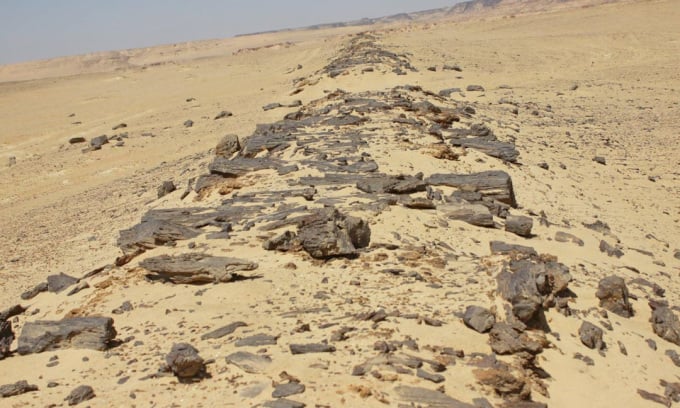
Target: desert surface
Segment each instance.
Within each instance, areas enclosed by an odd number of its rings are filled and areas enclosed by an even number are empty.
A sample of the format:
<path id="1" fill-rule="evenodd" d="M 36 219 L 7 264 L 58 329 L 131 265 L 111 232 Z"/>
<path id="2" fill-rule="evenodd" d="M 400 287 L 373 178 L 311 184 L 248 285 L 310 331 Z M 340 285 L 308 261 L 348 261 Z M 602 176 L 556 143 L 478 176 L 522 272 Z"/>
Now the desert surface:
<path id="1" fill-rule="evenodd" d="M 0 66 L 0 406 L 268 407 L 638 407 L 673 406 L 680 402 L 680 113 L 680 2 L 669 0 L 606 2 L 556 2 L 508 1 L 455 14 L 430 14 L 420 19 L 280 32 Z"/>

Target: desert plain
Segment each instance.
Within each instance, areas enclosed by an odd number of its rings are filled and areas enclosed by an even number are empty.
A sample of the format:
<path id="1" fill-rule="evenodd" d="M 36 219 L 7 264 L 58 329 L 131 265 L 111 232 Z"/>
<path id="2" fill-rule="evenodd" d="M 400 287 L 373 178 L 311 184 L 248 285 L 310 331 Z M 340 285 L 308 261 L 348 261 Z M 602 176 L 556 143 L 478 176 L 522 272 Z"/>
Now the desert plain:
<path id="1" fill-rule="evenodd" d="M 286 31 L 0 66 L 0 309 L 13 334 L 0 358 L 0 386 L 26 381 L 32 391 L 0 399 L 2 406 L 68 406 L 71 391 L 86 384 L 96 395 L 82 406 L 449 407 L 671 407 L 680 400 L 680 282 L 680 45 L 680 2 L 669 0 L 608 2 L 510 1 L 464 13 L 376 25 Z M 74 318 L 96 326 L 60 335 Z M 64 327 L 41 333 L 38 321 Z M 167 358 L 174 344 L 186 346 Z"/>

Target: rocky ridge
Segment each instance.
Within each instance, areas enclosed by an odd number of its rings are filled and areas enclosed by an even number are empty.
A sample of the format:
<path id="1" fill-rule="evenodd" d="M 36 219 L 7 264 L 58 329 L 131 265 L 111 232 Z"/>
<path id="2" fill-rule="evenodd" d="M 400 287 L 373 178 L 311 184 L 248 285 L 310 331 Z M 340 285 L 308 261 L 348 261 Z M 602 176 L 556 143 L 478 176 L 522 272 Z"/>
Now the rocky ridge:
<path id="1" fill-rule="evenodd" d="M 601 355 L 615 351 L 600 326 L 612 331 L 607 311 L 627 319 L 640 312 L 651 316 L 647 335 L 679 345 L 680 324 L 672 308 L 663 298 L 663 289 L 643 279 L 628 284 L 648 288 L 649 312 L 638 303 L 634 308 L 625 280 L 612 275 L 592 289 L 601 307 L 582 311 L 570 284 L 580 272 L 531 247 L 533 220 L 543 224 L 547 220 L 523 208 L 516 192 L 522 190 L 509 173 L 521 158 L 512 137 L 480 120 L 486 107 L 412 85 L 376 91 L 351 92 L 335 89 L 287 114 L 278 122 L 259 125 L 252 135 L 218 150 L 208 170 L 179 201 L 195 200 L 190 206 L 149 210 L 138 224 L 120 233 L 121 256 L 111 265 L 66 282 L 56 292 L 81 302 L 58 321 L 34 321 L 29 317 L 18 319 L 17 337 L 9 319 L 24 313 L 23 307 L 9 309 L 0 320 L 0 357 L 17 358 L 11 343 L 18 337 L 18 355 L 79 347 L 105 351 L 121 385 L 132 381 L 181 382 L 175 388 L 191 394 L 200 383 L 225 382 L 242 403 L 266 406 L 324 406 L 324 393 L 339 392 L 352 402 L 471 407 L 475 406 L 538 407 L 549 405 L 551 373 L 541 367 L 545 352 L 559 347 L 560 336 L 550 328 L 550 318 L 584 320 L 579 330 L 561 335 L 579 337 L 586 355 L 591 348 Z M 322 72 L 332 78 L 343 73 L 371 74 L 373 66 L 391 67 L 391 74 L 408 74 L 409 57 L 382 49 L 373 33 L 356 36 Z M 489 254 L 462 252 L 455 247 L 460 235 L 479 233 L 489 237 Z M 662 380 L 662 395 L 640 389 L 640 396 L 669 405 L 678 399 L 678 383 Z M 385 160 L 396 151 L 419 158 L 424 164 L 410 172 Z M 67 398 L 75 404 L 105 394 L 81 385 Z M 478 391 L 481 397 L 471 402 L 455 399 L 459 380 Z M 145 314 L 147 308 L 164 308 L 169 321 L 159 328 Z M 249 307 L 225 311 L 223 302 L 240 296 Z M 146 299 L 145 288 L 162 286 L 167 298 Z M 128 306 L 110 304 L 113 293 L 127 290 Z M 474 343 L 466 343 L 456 332 L 474 330 Z M 208 317 L 200 323 L 192 322 L 192 315 L 203 308 Z M 374 300 L 370 293 L 387 291 L 389 301 Z M 6 388 L 35 391 L 35 387 L 17 383 Z M 290 307 L 269 298 L 273 292 L 290 302 Z M 338 377 L 351 384 L 341 389 L 331 385 Z M 37 296 L 51 286 L 49 282 L 30 294 Z M 122 365 L 135 367 L 127 376 Z M 594 358 L 579 356 L 588 365 Z M 79 293 L 70 290 L 84 282 Z M 415 233 L 424 227 L 429 236 Z"/>

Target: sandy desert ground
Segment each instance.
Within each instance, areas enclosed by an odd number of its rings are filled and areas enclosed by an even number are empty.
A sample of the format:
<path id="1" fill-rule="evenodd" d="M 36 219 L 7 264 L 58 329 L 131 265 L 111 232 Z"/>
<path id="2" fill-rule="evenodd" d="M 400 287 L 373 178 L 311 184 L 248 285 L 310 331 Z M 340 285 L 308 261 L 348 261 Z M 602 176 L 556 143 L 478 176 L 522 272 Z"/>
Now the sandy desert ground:
<path id="1" fill-rule="evenodd" d="M 593 407 L 674 405 L 680 398 L 680 297 L 676 278 L 680 272 L 680 22 L 680 2 L 663 0 L 626 2 L 515 15 L 479 14 L 462 21 L 441 20 L 381 27 L 296 31 L 86 56 L 0 68 L 0 286 L 0 311 L 20 303 L 26 310 L 8 319 L 16 336 L 0 366 L 0 385 L 26 380 L 39 390 L 1 400 L 3 406 L 67 406 L 70 391 L 89 384 L 97 395 L 83 406 L 256 406 Z M 75 347 L 80 341 L 69 339 L 43 352 L 20 353 L 22 331 L 35 322 L 94 316 L 112 317 L 117 335 L 103 350 Z M 219 283 L 163 282 L 162 259 L 177 264 L 180 254 L 216 261 L 241 259 Z M 182 379 L 163 365 L 176 343 L 190 343 L 203 358 L 202 378 Z M 314 237 L 349 233 L 352 248 L 315 254 L 306 238 L 314 219 L 327 227 Z M 511 178 L 514 201 L 503 187 L 455 186 L 440 179 L 489 171 Z M 482 306 L 497 322 L 488 334 L 466 327 L 464 314 L 470 305 Z M 615 302 L 624 312 L 596 296 L 603 277 L 620 276 L 626 288 Z M 81 279 L 58 293 L 54 281 L 33 298 L 24 293 L 60 273 Z M 522 299 L 504 296 L 505 276 L 521 279 L 520 265 L 529 266 L 531 289 L 512 280 Z M 584 320 L 603 330 L 603 342 L 588 348 L 579 332 Z M 121 240 L 160 220 L 177 234 L 156 230 L 143 240 Z M 516 215 L 534 222 L 530 237 L 505 230 Z M 534 248 L 536 256 L 519 247 L 505 254 L 489 250 L 492 240 Z M 226 135 L 237 135 L 240 146 L 226 153 L 215 146 Z M 527 299 L 540 305 L 530 321 L 520 312 Z M 172 180 L 178 189 L 159 199 L 158 186 Z M 470 211 L 493 222 L 485 227 L 470 224 Z M 654 311 L 667 313 L 656 332 L 650 318 Z M 104 134 L 110 142 L 90 150 L 90 140 Z M 569 273 L 568 288 L 557 288 L 565 267 Z M 539 277 L 550 280 L 545 293 L 536 290 Z M 400 191 L 385 189 L 402 174 Z M 369 228 L 370 244 L 354 236 Z M 328 220 L 324 207 L 340 211 Z M 296 344 L 311 348 L 298 355 Z M 225 326 L 222 335 L 205 336 Z M 285 105 L 264 111 L 271 102 Z"/>

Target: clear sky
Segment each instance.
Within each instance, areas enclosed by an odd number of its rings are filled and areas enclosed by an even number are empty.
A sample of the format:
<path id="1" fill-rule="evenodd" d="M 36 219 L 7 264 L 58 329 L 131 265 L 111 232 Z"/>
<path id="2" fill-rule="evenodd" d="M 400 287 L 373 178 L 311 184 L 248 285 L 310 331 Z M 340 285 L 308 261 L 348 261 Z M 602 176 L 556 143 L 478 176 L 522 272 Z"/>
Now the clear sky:
<path id="1" fill-rule="evenodd" d="M 224 38 L 239 34 L 359 19 L 365 17 L 377 17 L 405 12 L 450 6 L 462 0 L 0 0 L 0 64 L 101 51 L 142 47 L 194 40 Z"/>

